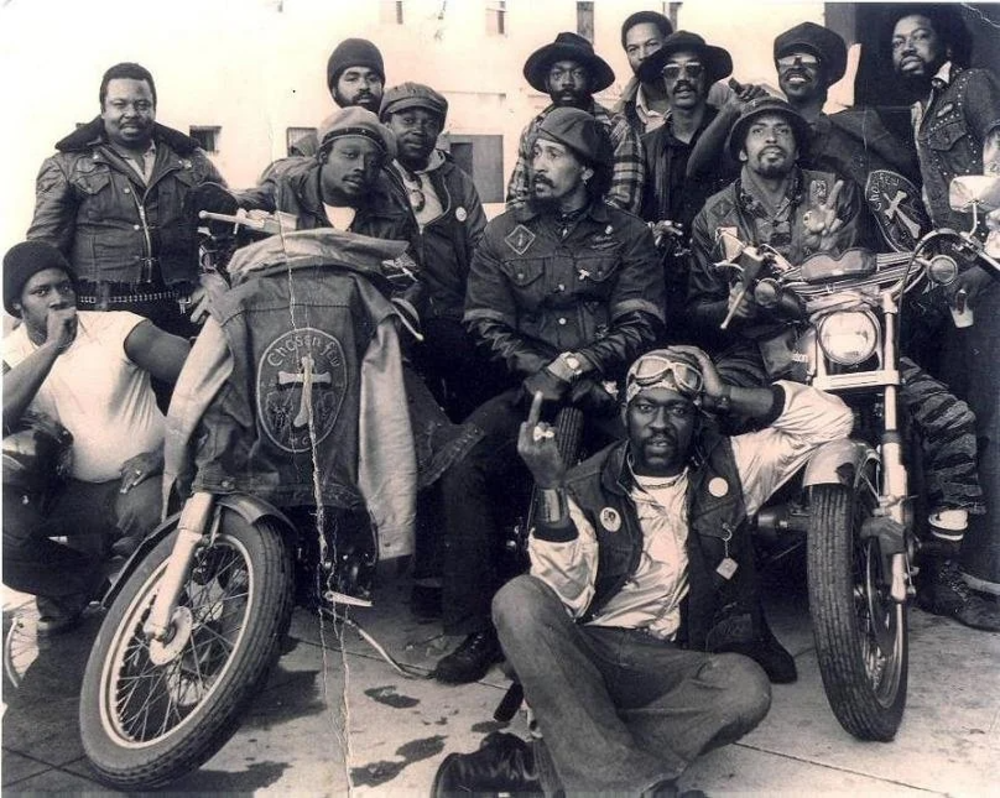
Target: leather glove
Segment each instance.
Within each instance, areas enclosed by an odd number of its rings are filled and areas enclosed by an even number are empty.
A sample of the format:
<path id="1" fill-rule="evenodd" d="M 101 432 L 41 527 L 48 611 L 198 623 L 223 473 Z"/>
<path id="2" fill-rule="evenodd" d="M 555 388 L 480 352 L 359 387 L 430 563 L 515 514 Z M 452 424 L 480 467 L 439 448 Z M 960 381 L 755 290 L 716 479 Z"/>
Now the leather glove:
<path id="1" fill-rule="evenodd" d="M 530 404 L 535 393 L 542 392 L 544 405 L 559 404 L 567 394 L 572 386 L 570 382 L 560 379 L 546 368 L 542 368 L 525 379 L 522 384 L 522 400 L 526 400 Z"/>

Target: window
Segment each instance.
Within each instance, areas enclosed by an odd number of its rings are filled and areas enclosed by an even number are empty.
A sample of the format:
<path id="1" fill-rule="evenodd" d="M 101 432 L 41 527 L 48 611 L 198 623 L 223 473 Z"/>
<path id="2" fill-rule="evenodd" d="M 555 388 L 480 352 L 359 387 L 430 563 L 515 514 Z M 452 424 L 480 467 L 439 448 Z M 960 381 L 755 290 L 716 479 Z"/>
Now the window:
<path id="1" fill-rule="evenodd" d="M 457 165 L 465 171 L 473 180 L 483 203 L 496 203 L 504 201 L 503 147 L 503 137 L 499 135 L 461 135 L 451 134 L 449 138 L 451 143 L 450 152 Z"/>
<path id="2" fill-rule="evenodd" d="M 293 154 L 292 147 L 301 140 L 313 135 L 317 132 L 317 128 L 313 127 L 289 127 L 286 131 L 286 150 L 289 156 Z"/>
<path id="3" fill-rule="evenodd" d="M 400 25 L 404 24 L 404 5 L 403 0 L 381 0 L 380 15 L 380 21 L 384 24 L 391 24 Z"/>
<path id="4" fill-rule="evenodd" d="M 219 150 L 219 140 L 221 132 L 221 127 L 215 126 L 191 126 L 189 129 L 190 136 L 196 140 L 201 148 L 209 153 L 217 153 Z"/>
<path id="5" fill-rule="evenodd" d="M 594 2 L 576 2 L 577 26 L 577 33 L 581 36 L 592 42 L 594 41 Z"/>
<path id="6" fill-rule="evenodd" d="M 487 17 L 487 34 L 492 35 L 504 36 L 507 34 L 506 25 L 506 4 L 505 0 L 491 0 L 487 5 L 486 11 Z"/>

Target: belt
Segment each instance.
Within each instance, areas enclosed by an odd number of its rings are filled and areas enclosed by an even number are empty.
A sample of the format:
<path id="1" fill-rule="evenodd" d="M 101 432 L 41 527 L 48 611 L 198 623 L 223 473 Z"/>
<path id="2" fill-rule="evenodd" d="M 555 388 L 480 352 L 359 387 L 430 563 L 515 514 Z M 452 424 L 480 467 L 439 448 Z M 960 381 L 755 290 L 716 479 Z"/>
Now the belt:
<path id="1" fill-rule="evenodd" d="M 150 303 L 168 300 L 176 300 L 181 297 L 177 290 L 150 286 L 151 290 L 138 290 L 141 286 L 130 286 L 123 284 L 124 293 L 119 293 L 109 284 L 81 283 L 77 299 L 78 305 L 95 305 L 99 304 L 118 305 Z M 102 285 L 107 287 L 107 294 L 100 290 Z"/>

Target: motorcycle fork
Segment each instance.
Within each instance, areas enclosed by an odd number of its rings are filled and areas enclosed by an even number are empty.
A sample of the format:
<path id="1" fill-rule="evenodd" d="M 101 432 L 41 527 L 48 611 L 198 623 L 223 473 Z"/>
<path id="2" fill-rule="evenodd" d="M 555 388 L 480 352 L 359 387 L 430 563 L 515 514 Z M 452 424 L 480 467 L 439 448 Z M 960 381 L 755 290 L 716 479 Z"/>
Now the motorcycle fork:
<path id="1" fill-rule="evenodd" d="M 216 514 L 209 529 L 209 520 L 214 508 L 214 496 L 210 493 L 196 492 L 186 502 L 181 512 L 178 524 L 178 535 L 169 558 L 148 618 L 144 624 L 143 631 L 147 638 L 160 642 L 166 642 L 173 634 L 174 618 L 177 610 L 178 600 L 186 578 L 192 565 L 197 548 L 207 538 L 212 539 L 218 530 L 219 518 Z"/>
<path id="2" fill-rule="evenodd" d="M 907 473 L 902 454 L 902 438 L 899 430 L 898 385 L 886 385 L 884 396 L 884 429 L 881 440 L 882 480 L 881 487 L 884 511 L 891 519 L 905 528 L 907 523 L 905 505 L 908 494 Z M 886 321 L 883 347 L 883 363 L 898 372 L 898 359 L 896 330 L 899 308 L 892 295 L 886 292 L 882 294 L 882 310 Z M 905 602 L 907 596 L 908 568 L 905 551 L 885 555 L 887 570 L 891 575 L 890 593 L 893 600 L 899 603 Z"/>

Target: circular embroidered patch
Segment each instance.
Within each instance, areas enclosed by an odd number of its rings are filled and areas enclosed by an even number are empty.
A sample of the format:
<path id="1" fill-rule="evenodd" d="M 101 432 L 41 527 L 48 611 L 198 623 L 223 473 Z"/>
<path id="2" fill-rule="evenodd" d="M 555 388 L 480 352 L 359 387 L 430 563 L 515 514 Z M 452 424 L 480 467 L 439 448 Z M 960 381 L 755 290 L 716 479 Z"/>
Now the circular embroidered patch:
<path id="1" fill-rule="evenodd" d="M 605 507 L 600 511 L 599 518 L 601 525 L 607 530 L 611 532 L 617 532 L 621 527 L 622 520 L 620 514 L 614 509 L 610 507 Z"/>
<path id="2" fill-rule="evenodd" d="M 343 402 L 347 386 L 347 371 L 341 343 L 329 333 L 310 327 L 289 330 L 277 338 L 263 351 L 257 368 L 257 407 L 261 427 L 274 444 L 285 451 L 296 453 L 310 451 L 313 439 L 318 445 L 333 430 Z"/>
<path id="3" fill-rule="evenodd" d="M 726 495 L 730 489 L 728 483 L 723 477 L 716 477 L 711 479 L 708 485 L 708 490 L 711 495 L 718 498 Z"/>

